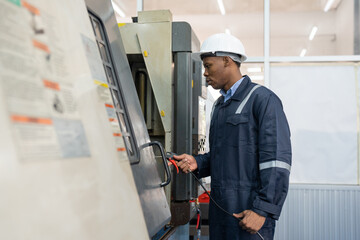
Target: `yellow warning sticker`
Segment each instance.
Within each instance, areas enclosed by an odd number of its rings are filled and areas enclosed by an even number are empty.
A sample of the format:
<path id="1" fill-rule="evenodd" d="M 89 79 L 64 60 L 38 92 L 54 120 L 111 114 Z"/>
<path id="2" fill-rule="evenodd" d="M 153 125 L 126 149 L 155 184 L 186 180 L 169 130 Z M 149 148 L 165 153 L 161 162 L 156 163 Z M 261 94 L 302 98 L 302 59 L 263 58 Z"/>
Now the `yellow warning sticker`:
<path id="1" fill-rule="evenodd" d="M 100 86 L 107 88 L 109 88 L 108 84 L 105 83 L 97 80 L 94 80 L 94 83 Z"/>

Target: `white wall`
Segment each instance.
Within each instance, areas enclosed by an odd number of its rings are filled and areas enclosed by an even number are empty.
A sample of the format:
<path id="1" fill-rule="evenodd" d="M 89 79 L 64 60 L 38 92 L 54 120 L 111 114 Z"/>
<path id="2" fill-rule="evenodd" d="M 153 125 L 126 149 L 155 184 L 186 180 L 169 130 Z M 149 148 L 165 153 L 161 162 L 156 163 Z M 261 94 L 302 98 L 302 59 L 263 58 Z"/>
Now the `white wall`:
<path id="1" fill-rule="evenodd" d="M 293 161 L 291 179 L 291 183 L 330 184 L 358 184 L 358 138 L 357 131 L 358 127 L 357 118 L 358 111 L 357 100 L 358 89 L 356 72 L 358 68 L 353 65 L 347 64 L 316 64 L 310 65 L 306 64 L 272 66 L 270 73 L 271 79 L 270 83 L 271 89 L 277 93 L 281 99 L 289 122 L 292 138 Z"/>

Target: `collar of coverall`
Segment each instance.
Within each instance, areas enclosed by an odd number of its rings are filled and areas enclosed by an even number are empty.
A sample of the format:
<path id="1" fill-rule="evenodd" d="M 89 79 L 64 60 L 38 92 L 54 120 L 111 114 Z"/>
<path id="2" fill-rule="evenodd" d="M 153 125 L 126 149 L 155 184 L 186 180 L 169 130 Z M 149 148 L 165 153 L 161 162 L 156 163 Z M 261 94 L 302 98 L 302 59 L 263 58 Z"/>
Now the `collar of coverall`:
<path id="1" fill-rule="evenodd" d="M 242 100 L 243 96 L 243 93 L 244 91 L 247 87 L 250 82 L 251 84 L 251 82 L 250 78 L 246 75 L 243 76 L 244 78 L 241 84 L 240 85 L 237 89 L 233 96 L 230 98 L 233 100 L 238 100 L 238 101 Z"/>

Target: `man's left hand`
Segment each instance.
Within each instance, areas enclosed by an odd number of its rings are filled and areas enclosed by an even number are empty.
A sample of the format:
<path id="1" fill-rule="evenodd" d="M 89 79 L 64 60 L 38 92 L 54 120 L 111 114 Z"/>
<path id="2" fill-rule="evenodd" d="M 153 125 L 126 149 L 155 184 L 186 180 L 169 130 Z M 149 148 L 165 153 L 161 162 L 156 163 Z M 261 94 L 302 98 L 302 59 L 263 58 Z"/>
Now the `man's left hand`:
<path id="1" fill-rule="evenodd" d="M 238 218 L 241 219 L 242 219 L 239 223 L 240 227 L 245 230 L 251 233 L 252 234 L 254 234 L 259 231 L 265 222 L 266 218 L 256 213 L 251 210 L 246 210 L 242 212 L 237 214 L 234 213 L 233 215 Z"/>

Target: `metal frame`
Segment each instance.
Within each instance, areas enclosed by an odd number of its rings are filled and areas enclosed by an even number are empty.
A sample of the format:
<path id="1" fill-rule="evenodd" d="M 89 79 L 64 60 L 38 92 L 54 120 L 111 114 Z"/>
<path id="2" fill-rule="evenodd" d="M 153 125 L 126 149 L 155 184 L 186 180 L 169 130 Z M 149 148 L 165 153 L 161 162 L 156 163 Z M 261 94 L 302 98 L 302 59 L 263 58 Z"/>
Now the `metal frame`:
<path id="1" fill-rule="evenodd" d="M 265 57 L 249 57 L 246 61 L 246 63 L 262 63 L 266 61 L 270 63 L 287 62 L 340 62 L 360 62 L 360 55 L 344 55 L 334 56 L 328 55 L 330 56 L 308 56 L 304 57 L 294 56 L 278 56 L 268 57 L 267 61 Z"/>
<path id="2" fill-rule="evenodd" d="M 137 0 L 137 12 L 142 11 L 144 11 L 144 0 Z"/>
<path id="3" fill-rule="evenodd" d="M 358 128 L 357 135 L 357 149 L 358 147 L 357 156 L 357 173 L 358 171 L 357 180 L 357 185 L 360 185 L 360 150 L 359 152 L 360 146 L 360 133 L 359 129 L 360 123 L 360 104 L 359 100 L 360 96 L 359 90 L 359 82 L 358 78 L 359 74 L 359 64 L 355 64 L 357 65 L 355 69 L 356 89 L 356 94 L 357 118 L 357 124 Z"/>
<path id="4" fill-rule="evenodd" d="M 354 53 L 356 54 L 360 54 L 360 0 L 354 0 L 354 37 Z"/>
<path id="5" fill-rule="evenodd" d="M 265 86 L 269 87 L 270 85 L 270 0 L 264 0 L 264 80 Z"/>

